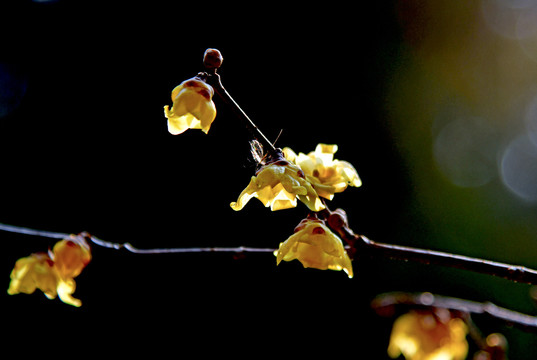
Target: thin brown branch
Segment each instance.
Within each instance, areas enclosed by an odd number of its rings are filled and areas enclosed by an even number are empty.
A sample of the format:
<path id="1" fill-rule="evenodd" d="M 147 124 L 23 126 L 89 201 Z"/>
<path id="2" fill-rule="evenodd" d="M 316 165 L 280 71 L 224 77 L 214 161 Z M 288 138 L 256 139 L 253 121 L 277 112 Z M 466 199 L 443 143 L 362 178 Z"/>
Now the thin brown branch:
<path id="1" fill-rule="evenodd" d="M 472 314 L 483 314 L 522 328 L 528 331 L 537 332 L 537 317 L 525 314 L 498 306 L 490 302 L 477 302 L 458 298 L 435 295 L 428 292 L 420 293 L 391 292 L 379 295 L 372 301 L 371 305 L 379 314 L 392 312 L 386 310 L 396 305 L 402 305 L 418 307 L 431 307 L 440 308 Z"/>
<path id="2" fill-rule="evenodd" d="M 375 257 L 379 256 L 406 261 L 412 261 L 427 264 L 432 264 L 472 271 L 504 278 L 512 281 L 533 284 L 537 284 L 537 270 L 531 269 L 523 266 L 504 263 L 489 260 L 437 251 L 382 243 L 373 241 L 362 235 L 355 236 L 355 245 L 359 254 Z"/>
<path id="3" fill-rule="evenodd" d="M 514 265 L 490 260 L 455 254 L 444 252 L 390 244 L 373 241 L 362 235 L 355 234 L 348 224 L 347 215 L 343 209 L 337 209 L 333 211 L 327 208 L 315 215 L 327 221 L 328 226 L 334 231 L 350 246 L 349 255 L 353 257 L 370 257 L 374 258 L 383 257 L 393 259 L 445 266 L 504 278 L 516 282 L 520 282 L 530 284 L 537 284 L 537 270 L 518 265 Z"/>

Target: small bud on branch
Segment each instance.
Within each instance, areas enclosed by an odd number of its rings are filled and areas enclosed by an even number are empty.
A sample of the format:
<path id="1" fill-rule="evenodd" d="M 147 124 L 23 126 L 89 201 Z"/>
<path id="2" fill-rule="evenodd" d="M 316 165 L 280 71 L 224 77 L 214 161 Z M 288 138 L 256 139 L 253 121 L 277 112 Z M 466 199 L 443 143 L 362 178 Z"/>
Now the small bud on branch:
<path id="1" fill-rule="evenodd" d="M 219 50 L 211 48 L 208 48 L 205 52 L 204 54 L 203 63 L 205 67 L 209 70 L 213 70 L 217 69 L 221 66 L 223 61 L 223 57 Z"/>

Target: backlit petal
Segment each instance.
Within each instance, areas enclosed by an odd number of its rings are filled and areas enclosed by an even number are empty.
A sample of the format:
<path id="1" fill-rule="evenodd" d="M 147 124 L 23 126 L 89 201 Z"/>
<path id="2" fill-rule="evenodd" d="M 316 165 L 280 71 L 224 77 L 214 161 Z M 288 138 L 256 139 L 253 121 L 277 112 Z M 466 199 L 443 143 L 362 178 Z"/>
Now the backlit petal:
<path id="1" fill-rule="evenodd" d="M 56 297 L 57 278 L 57 274 L 54 268 L 54 264 L 50 257 L 45 253 L 36 253 L 28 257 L 22 258 L 17 261 L 11 275 L 11 280 L 8 291 L 10 295 L 21 293 L 30 294 L 39 289 L 44 292 L 47 297 L 52 298 Z"/>
<path id="2" fill-rule="evenodd" d="M 88 247 L 69 239 L 65 239 L 56 243 L 53 249 L 53 256 L 54 264 L 61 278 L 67 279 L 68 278 L 73 278 L 79 275 L 91 259 L 91 253 Z"/>
<path id="3" fill-rule="evenodd" d="M 303 202 L 313 211 L 319 211 L 325 208 L 311 184 L 300 174 L 301 170 L 295 165 L 288 163 L 278 165 L 273 163 L 264 166 L 256 175 L 252 177 L 250 182 L 246 189 L 241 192 L 237 201 L 230 204 L 234 210 L 241 210 L 248 201 L 254 197 L 258 198 L 266 207 L 270 206 L 272 211 L 286 209 L 296 207 L 297 203 L 297 198 Z"/>
<path id="4" fill-rule="evenodd" d="M 357 187 L 361 186 L 361 181 L 354 167 L 349 162 L 334 159 L 334 155 L 338 149 L 337 145 L 318 144 L 315 150 L 307 155 L 303 153 L 297 154 L 289 148 L 284 148 L 283 152 L 287 160 L 299 166 L 303 171 L 307 179 L 315 189 L 318 195 L 331 200 L 335 194 L 344 191 L 349 185 Z"/>
<path id="5" fill-rule="evenodd" d="M 76 284 L 73 279 L 69 279 L 64 281 L 63 280 L 58 283 L 57 292 L 59 297 L 61 301 L 65 303 L 76 307 L 80 307 L 83 303 L 78 299 L 74 298 L 72 295 L 76 288 Z"/>
<path id="6" fill-rule="evenodd" d="M 168 131 L 174 135 L 180 134 L 189 129 L 200 129 L 207 134 L 216 116 L 216 109 L 212 99 L 214 92 L 211 86 L 196 77 L 185 81 L 173 89 L 172 94 L 173 105 L 171 110 L 167 104 L 164 108 L 164 114 L 168 121 Z"/>
<path id="7" fill-rule="evenodd" d="M 279 248 L 275 254 L 278 265 L 282 260 L 289 261 L 296 259 L 300 261 L 305 268 L 309 267 L 324 270 L 328 269 L 333 270 L 344 270 L 351 279 L 353 276 L 352 263 L 344 247 L 342 242 L 327 226 L 316 220 L 305 220 L 299 230 L 292 235 L 284 242 L 280 244 Z"/>

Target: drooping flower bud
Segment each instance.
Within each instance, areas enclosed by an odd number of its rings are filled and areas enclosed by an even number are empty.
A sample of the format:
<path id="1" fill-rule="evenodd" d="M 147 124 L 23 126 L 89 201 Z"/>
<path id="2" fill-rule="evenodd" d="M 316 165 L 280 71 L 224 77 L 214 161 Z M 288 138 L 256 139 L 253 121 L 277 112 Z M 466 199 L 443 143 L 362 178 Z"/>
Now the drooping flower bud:
<path id="1" fill-rule="evenodd" d="M 183 82 L 173 89 L 171 96 L 173 103 L 171 110 L 167 104 L 164 108 L 164 114 L 168 121 L 168 131 L 174 135 L 180 134 L 189 129 L 201 129 L 204 133 L 208 132 L 216 116 L 216 109 L 212 99 L 214 92 L 212 87 L 200 78 L 194 77 Z"/>
<path id="2" fill-rule="evenodd" d="M 392 358 L 397 358 L 402 354 L 406 359 L 413 360 L 431 360 L 435 359 L 458 360 L 466 359 L 468 351 L 468 345 L 466 338 L 468 331 L 466 324 L 459 318 L 453 318 L 445 309 L 441 314 L 436 313 L 412 311 L 399 317 L 394 323 L 388 349 L 388 355 Z"/>
<path id="3" fill-rule="evenodd" d="M 36 253 L 24 258 L 19 259 L 16 263 L 11 275 L 11 281 L 8 290 L 8 294 L 13 295 L 21 293 L 31 294 L 37 289 L 41 289 L 47 298 L 53 299 L 58 296 L 64 303 L 78 307 L 82 304 L 80 300 L 71 296 L 76 290 L 76 284 L 74 280 L 91 260 L 91 252 L 89 246 L 82 237 L 72 235 L 71 237 L 62 240 L 56 243 L 52 251 L 48 253 Z"/>
<path id="4" fill-rule="evenodd" d="M 219 50 L 211 48 L 209 48 L 205 51 L 204 56 L 203 63 L 206 68 L 210 70 L 215 69 L 217 69 L 222 65 L 223 59 L 221 52 Z"/>
<path id="5" fill-rule="evenodd" d="M 353 270 L 351 261 L 340 238 L 335 234 L 320 220 L 308 219 L 304 219 L 295 230 L 295 233 L 288 238 L 285 242 L 280 243 L 279 249 L 275 253 L 278 265 L 282 260 L 291 261 L 295 259 L 299 260 L 305 268 L 314 268 L 323 270 L 327 269 L 334 270 L 343 270 L 347 274 L 349 278 L 353 278 Z"/>

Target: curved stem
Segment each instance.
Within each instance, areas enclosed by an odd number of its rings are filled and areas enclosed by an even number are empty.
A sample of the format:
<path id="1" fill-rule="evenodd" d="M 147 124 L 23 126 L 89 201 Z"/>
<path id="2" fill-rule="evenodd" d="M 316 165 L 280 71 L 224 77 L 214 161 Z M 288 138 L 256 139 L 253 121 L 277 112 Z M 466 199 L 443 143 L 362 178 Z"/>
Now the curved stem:
<path id="1" fill-rule="evenodd" d="M 204 73 L 207 75 L 205 81 L 211 85 L 222 100 L 230 107 L 237 117 L 239 117 L 245 124 L 251 134 L 269 153 L 274 158 L 280 157 L 279 153 L 271 142 L 266 137 L 250 118 L 247 115 L 222 85 L 220 75 L 215 71 L 211 73 Z"/>

